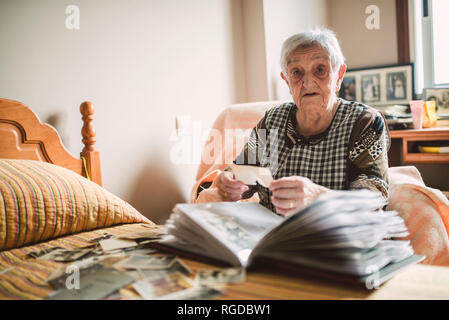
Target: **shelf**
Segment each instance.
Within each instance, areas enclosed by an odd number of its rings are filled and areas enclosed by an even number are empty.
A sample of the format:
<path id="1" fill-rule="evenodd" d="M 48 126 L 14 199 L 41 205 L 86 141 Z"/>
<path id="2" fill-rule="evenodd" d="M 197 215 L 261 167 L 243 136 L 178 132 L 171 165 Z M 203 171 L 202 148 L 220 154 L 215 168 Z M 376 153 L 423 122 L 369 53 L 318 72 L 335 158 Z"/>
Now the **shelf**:
<path id="1" fill-rule="evenodd" d="M 402 163 L 449 163 L 449 153 L 417 153 L 417 147 L 421 141 L 431 146 L 434 141 L 436 146 L 443 144 L 449 145 L 449 127 L 434 127 L 436 128 L 422 129 L 418 130 L 414 129 L 410 130 L 391 130 L 390 135 L 391 139 L 400 139 L 402 146 Z"/>
<path id="2" fill-rule="evenodd" d="M 391 130 L 389 131 L 391 139 L 392 138 L 406 138 L 410 137 L 414 138 L 419 137 L 427 137 L 436 138 L 436 140 L 439 140 L 439 138 L 444 138 L 449 139 L 449 127 L 436 127 L 434 128 L 419 129 L 399 130 Z"/>
<path id="3" fill-rule="evenodd" d="M 424 153 L 407 153 L 404 155 L 403 153 L 403 162 L 406 163 L 449 163 L 449 154 Z"/>

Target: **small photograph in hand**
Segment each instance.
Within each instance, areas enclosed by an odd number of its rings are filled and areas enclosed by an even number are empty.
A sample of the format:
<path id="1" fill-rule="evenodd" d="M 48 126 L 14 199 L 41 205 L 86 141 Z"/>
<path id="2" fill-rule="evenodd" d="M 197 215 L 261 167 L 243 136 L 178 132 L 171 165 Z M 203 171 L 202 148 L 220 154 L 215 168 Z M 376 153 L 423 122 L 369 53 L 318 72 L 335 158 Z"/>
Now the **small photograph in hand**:
<path id="1" fill-rule="evenodd" d="M 255 185 L 258 183 L 264 187 L 268 187 L 273 180 L 273 178 L 269 168 L 247 165 L 241 165 L 231 164 L 230 167 L 234 175 L 234 179 L 242 181 L 245 185 Z"/>

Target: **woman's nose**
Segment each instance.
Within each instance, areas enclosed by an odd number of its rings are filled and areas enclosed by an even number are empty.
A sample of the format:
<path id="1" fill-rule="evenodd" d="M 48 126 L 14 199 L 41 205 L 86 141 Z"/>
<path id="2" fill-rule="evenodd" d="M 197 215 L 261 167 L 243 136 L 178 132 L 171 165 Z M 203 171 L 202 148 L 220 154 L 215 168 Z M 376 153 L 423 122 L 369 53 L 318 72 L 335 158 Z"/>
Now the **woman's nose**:
<path id="1" fill-rule="evenodd" d="M 307 73 L 303 76 L 303 87 L 307 88 L 311 85 L 313 80 L 311 76 Z"/>

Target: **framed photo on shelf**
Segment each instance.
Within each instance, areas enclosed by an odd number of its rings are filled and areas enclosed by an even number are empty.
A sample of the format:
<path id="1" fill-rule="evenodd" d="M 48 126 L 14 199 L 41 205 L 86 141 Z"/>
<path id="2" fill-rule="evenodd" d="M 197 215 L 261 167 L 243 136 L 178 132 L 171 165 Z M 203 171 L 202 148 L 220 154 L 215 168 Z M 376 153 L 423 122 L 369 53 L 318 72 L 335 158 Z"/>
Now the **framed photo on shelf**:
<path id="1" fill-rule="evenodd" d="M 399 104 L 408 104 L 414 97 L 413 64 L 403 64 L 401 65 L 392 65 L 348 70 L 345 75 L 339 93 L 339 97 L 352 101 L 358 101 L 374 107 L 377 106 L 386 106 Z"/>
<path id="2" fill-rule="evenodd" d="M 437 114 L 442 115 L 449 115 L 449 87 L 447 88 L 424 88 L 423 93 L 423 100 L 427 100 L 427 101 L 431 100 L 435 101 L 436 109 Z"/>

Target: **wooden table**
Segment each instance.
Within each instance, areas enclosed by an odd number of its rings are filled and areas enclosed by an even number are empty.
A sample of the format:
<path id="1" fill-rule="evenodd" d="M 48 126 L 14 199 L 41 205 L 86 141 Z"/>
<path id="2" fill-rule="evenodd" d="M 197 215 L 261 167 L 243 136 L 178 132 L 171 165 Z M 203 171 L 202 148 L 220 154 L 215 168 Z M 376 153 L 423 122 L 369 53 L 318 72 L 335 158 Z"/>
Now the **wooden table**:
<path id="1" fill-rule="evenodd" d="M 374 300 L 392 299 L 396 300 L 409 299 L 425 300 L 430 299 L 449 299 L 449 267 L 433 266 L 418 264 L 407 268 L 377 289 L 368 290 L 362 285 L 357 285 L 308 277 L 288 270 L 270 270 L 262 266 L 248 271 L 246 282 L 235 284 L 228 284 L 225 288 L 225 294 L 217 299 L 223 300 L 237 300 L 241 299 L 254 300 L 270 300 L 274 299 L 291 300 L 325 300 L 370 299 Z M 194 270 L 218 267 L 211 264 L 190 259 L 183 258 L 184 262 Z"/>

